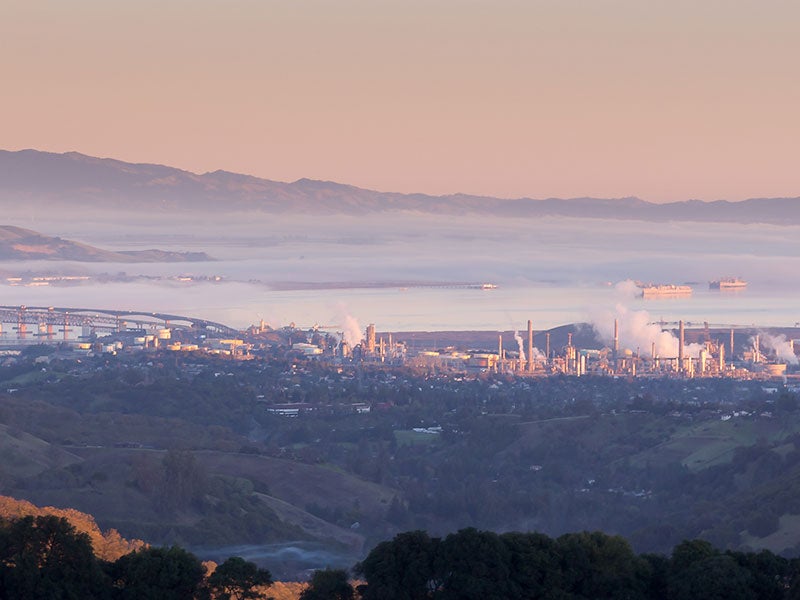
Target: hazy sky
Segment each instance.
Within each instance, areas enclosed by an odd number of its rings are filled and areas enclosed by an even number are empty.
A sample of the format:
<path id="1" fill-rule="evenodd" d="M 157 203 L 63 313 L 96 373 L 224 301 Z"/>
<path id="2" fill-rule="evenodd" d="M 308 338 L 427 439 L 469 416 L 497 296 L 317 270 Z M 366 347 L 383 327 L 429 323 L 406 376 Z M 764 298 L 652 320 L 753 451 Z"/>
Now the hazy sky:
<path id="1" fill-rule="evenodd" d="M 800 34 L 800 2 L 762 0 L 3 0 L 0 4 L 0 148 L 73 151 L 137 162 L 157 162 L 200 172 L 221 168 L 283 181 L 305 177 L 333 180 L 386 191 L 463 192 L 504 196 L 638 196 L 655 201 L 800 195 Z"/>

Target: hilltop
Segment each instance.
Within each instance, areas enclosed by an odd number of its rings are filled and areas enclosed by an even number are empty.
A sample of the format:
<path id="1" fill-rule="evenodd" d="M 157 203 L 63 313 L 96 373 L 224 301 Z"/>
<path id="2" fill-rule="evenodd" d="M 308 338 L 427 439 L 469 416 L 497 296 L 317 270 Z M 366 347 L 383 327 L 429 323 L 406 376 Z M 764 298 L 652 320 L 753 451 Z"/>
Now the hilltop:
<path id="1" fill-rule="evenodd" d="M 135 164 L 107 158 L 97 158 L 74 152 L 60 154 L 28 150 L 13 152 L 0 150 L 0 202 L 19 209 L 85 210 L 150 211 L 154 214 L 191 211 L 230 212 L 257 211 L 266 213 L 341 214 L 382 213 L 388 211 L 410 211 L 432 214 L 456 215 L 471 214 L 526 218 L 539 218 L 549 216 L 632 220 L 796 224 L 800 223 L 800 203 L 797 198 L 761 198 L 735 202 L 723 201 L 705 202 L 694 200 L 656 204 L 633 197 L 605 199 L 587 197 L 565 199 L 501 198 L 463 194 L 440 196 L 374 191 L 334 182 L 302 179 L 289 183 L 270 180 L 221 170 L 200 174 L 157 164 Z"/>
<path id="2" fill-rule="evenodd" d="M 146 262 L 178 262 L 211 260 L 204 252 L 176 252 L 153 249 L 137 251 L 114 251 L 106 250 L 82 243 L 45 235 L 35 231 L 14 226 L 2 225 L 0 229 L 0 260 L 66 260 L 84 262 L 118 262 L 123 263 Z"/>
<path id="3" fill-rule="evenodd" d="M 131 540 L 123 539 L 115 529 L 101 531 L 94 518 L 90 515 L 74 509 L 62 509 L 49 506 L 39 507 L 26 501 L 0 495 L 0 519 L 14 519 L 29 516 L 52 516 L 64 518 L 79 532 L 87 534 L 92 543 L 93 550 L 97 557 L 109 561 L 114 561 L 122 556 L 145 546 L 144 541 L 136 539 Z"/>

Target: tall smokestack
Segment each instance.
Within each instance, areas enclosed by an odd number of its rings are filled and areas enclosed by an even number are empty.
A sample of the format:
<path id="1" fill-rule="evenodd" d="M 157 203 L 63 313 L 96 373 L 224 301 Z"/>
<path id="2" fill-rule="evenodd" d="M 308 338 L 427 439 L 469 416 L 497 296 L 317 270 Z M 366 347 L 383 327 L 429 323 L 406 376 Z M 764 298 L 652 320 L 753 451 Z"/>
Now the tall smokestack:
<path id="1" fill-rule="evenodd" d="M 729 348 L 730 354 L 730 359 L 733 360 L 734 354 L 734 330 L 735 329 L 731 328 L 730 333 L 730 344 Z"/>
<path id="2" fill-rule="evenodd" d="M 618 319 L 614 319 L 614 326 L 613 349 L 614 357 L 616 360 L 619 350 L 619 330 Z"/>
<path id="3" fill-rule="evenodd" d="M 546 354 L 546 359 L 549 363 L 550 353 L 550 333 L 548 332 L 544 335 L 546 335 L 546 349 L 545 356 Z"/>
<path id="4" fill-rule="evenodd" d="M 684 324 L 683 320 L 679 320 L 679 344 L 678 355 L 679 371 L 683 372 L 684 368 L 684 351 L 685 337 Z"/>
<path id="5" fill-rule="evenodd" d="M 528 328 L 527 347 L 527 371 L 533 371 L 533 336 L 532 321 L 528 320 L 527 324 Z"/>
<path id="6" fill-rule="evenodd" d="M 501 361 L 503 357 L 503 343 L 502 334 L 498 334 L 498 356 Z"/>
<path id="7" fill-rule="evenodd" d="M 719 370 L 721 374 L 725 371 L 725 348 L 724 344 L 720 344 L 719 349 Z"/>

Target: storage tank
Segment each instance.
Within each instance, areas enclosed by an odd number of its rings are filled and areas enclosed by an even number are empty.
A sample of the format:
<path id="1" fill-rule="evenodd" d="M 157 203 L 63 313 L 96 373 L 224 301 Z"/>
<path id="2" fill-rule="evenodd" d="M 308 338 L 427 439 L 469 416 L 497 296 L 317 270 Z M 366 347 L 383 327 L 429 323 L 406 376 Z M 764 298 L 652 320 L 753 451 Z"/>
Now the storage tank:
<path id="1" fill-rule="evenodd" d="M 769 375 L 774 376 L 782 376 L 786 374 L 787 365 L 783 363 L 773 363 L 765 365 L 766 371 Z"/>

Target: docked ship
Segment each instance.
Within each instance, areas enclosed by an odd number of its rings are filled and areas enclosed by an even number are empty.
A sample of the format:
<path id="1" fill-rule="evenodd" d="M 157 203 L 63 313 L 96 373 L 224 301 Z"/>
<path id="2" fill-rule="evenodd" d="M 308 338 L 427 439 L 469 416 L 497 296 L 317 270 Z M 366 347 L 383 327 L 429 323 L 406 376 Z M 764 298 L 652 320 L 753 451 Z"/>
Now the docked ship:
<path id="1" fill-rule="evenodd" d="M 732 290 L 740 290 L 746 288 L 747 282 L 739 278 L 724 278 L 709 282 L 709 289 Z"/>
<path id="2" fill-rule="evenodd" d="M 470 289 L 492 290 L 497 289 L 498 285 L 491 283 L 477 283 L 473 284 L 467 284 L 466 287 Z"/>
<path id="3" fill-rule="evenodd" d="M 650 284 L 646 285 L 640 285 L 641 291 L 641 296 L 646 299 L 668 297 L 683 297 L 691 295 L 693 291 L 691 286 L 686 285 L 664 284 Z"/>

